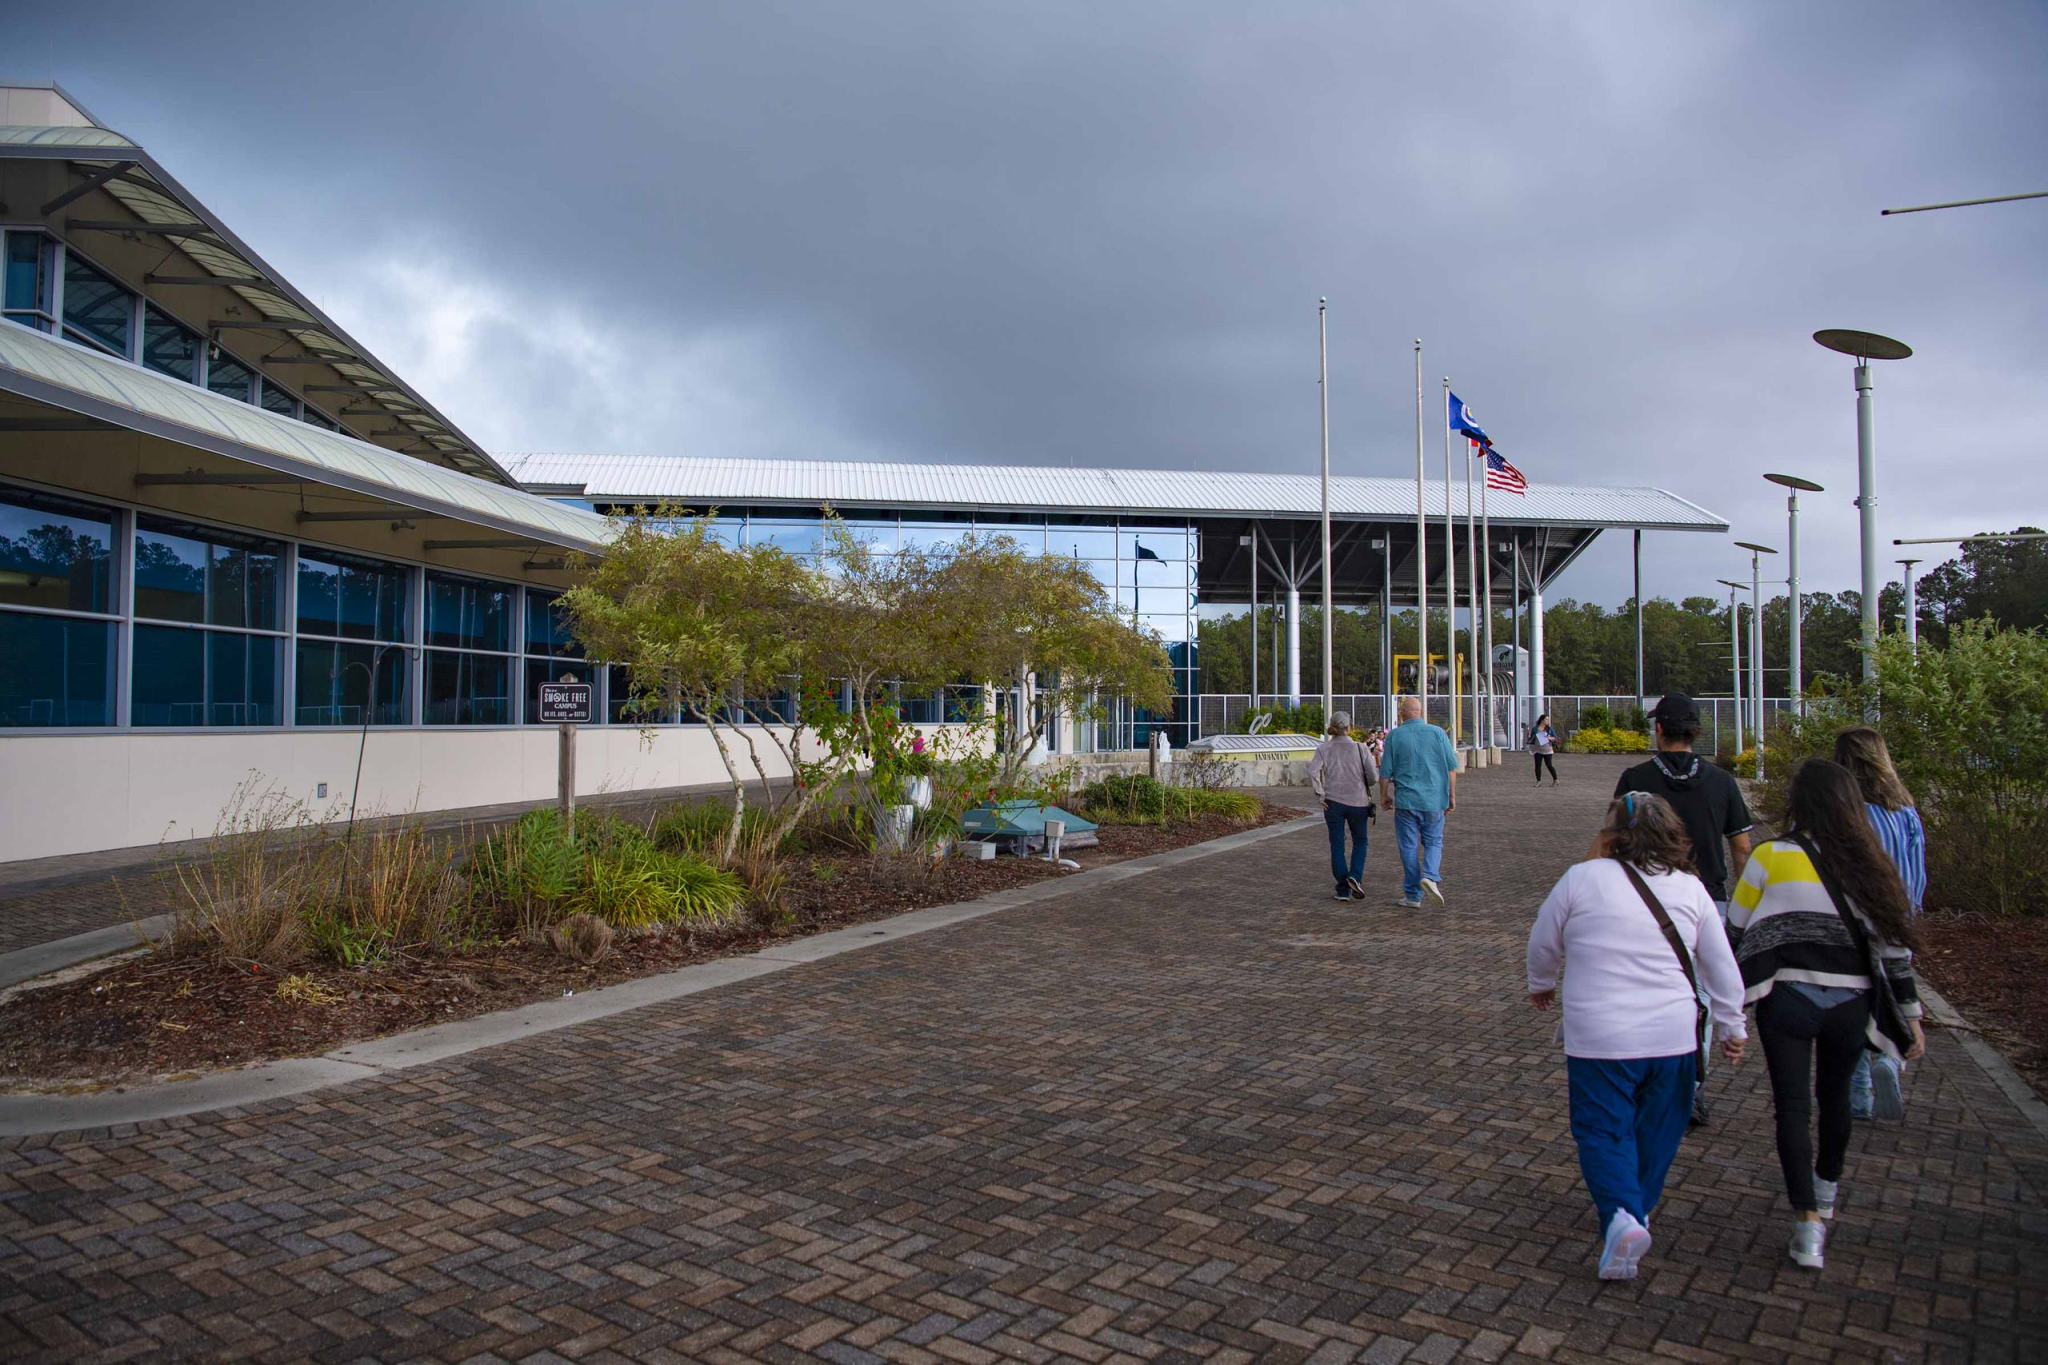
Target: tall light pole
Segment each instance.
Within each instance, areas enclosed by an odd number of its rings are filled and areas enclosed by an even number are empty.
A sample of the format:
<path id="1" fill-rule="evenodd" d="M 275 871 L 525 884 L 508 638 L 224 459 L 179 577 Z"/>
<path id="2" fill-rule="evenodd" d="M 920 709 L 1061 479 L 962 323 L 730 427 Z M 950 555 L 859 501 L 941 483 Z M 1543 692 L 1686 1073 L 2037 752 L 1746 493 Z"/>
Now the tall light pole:
<path id="1" fill-rule="evenodd" d="M 1321 413 L 1321 523 L 1322 613 L 1322 705 L 1325 726 L 1333 711 L 1333 648 L 1331 530 L 1329 494 L 1330 466 L 1327 359 L 1326 298 L 1320 298 L 1318 310 L 1319 342 L 1319 390 Z"/>
<path id="2" fill-rule="evenodd" d="M 1803 602 L 1800 589 L 1798 528 L 1799 524 L 1798 495 L 1800 491 L 1823 492 L 1822 485 L 1793 475 L 1774 473 L 1763 476 L 1769 481 L 1787 489 L 1788 537 L 1787 553 L 1789 604 L 1789 691 L 1795 715 L 1803 717 L 1802 631 L 1803 625 Z"/>
<path id="3" fill-rule="evenodd" d="M 1878 637 L 1878 597 L 1880 590 L 1873 420 L 1873 388 L 1868 361 L 1910 358 L 1912 351 L 1906 344 L 1879 334 L 1847 329 L 1825 329 L 1812 334 L 1819 345 L 1857 359 L 1854 375 L 1857 398 L 1858 489 L 1861 547 L 1861 620 L 1860 647 L 1863 654 L 1863 678 L 1867 684 L 1876 681 L 1875 651 Z"/>
<path id="4" fill-rule="evenodd" d="M 1738 547 L 1750 550 L 1752 557 L 1752 591 L 1751 650 L 1753 731 L 1758 757 L 1758 777 L 1762 778 L 1766 727 L 1765 695 L 1766 689 L 1764 661 L 1760 566 L 1762 554 L 1776 554 L 1773 548 L 1750 542 L 1737 542 Z"/>
<path id="5" fill-rule="evenodd" d="M 1742 753 L 1744 728 L 1739 606 L 1737 595 L 1746 585 L 1736 580 L 1720 579 L 1719 582 L 1730 589 L 1729 613 L 1731 657 L 1731 699 L 1734 716 L 1734 753 Z"/>
<path id="6" fill-rule="evenodd" d="M 1908 558 L 1897 560 L 1903 569 L 1903 595 L 1905 636 L 1910 650 L 1917 655 L 1917 609 L 1913 567 L 1922 560 Z"/>

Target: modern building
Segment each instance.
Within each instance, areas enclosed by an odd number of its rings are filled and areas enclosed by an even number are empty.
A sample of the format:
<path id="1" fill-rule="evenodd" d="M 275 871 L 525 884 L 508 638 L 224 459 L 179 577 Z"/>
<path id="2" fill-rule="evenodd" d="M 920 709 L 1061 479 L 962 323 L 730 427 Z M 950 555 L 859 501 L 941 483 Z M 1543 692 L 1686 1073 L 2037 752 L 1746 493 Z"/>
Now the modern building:
<path id="1" fill-rule="evenodd" d="M 1166 638 L 1190 698 L 1198 688 L 1197 605 L 1316 592 L 1315 482 L 1298 476 L 555 456 L 501 463 L 291 285 L 133 140 L 102 125 L 58 87 L 0 86 L 0 691 L 0 862 L 206 834 L 241 790 L 267 787 L 318 817 L 362 810 L 447 809 L 550 797 L 556 774 L 555 735 L 536 720 L 538 685 L 574 672 L 599 685 L 600 721 L 581 734 L 577 775 L 586 793 L 697 784 L 721 773 L 709 736 L 698 726 L 615 723 L 604 670 L 581 658 L 552 605 L 583 556 L 604 552 L 611 507 L 656 501 L 723 510 L 731 535 L 811 549 L 827 503 L 875 537 L 907 545 L 984 525 L 1093 563 L 1120 603 Z M 1519 571 L 1526 602 L 1605 529 L 1725 530 L 1712 514 L 1659 490 L 1535 488 L 1496 512 L 1496 587 Z M 1336 481 L 1335 585 L 1339 603 L 1413 602 L 1414 485 L 1398 478 Z M 1185 739 L 1204 727 L 1191 702 L 1171 717 L 1135 717 L 1065 741 L 1077 747 L 1130 742 L 1158 722 Z M 1287 647 L 1286 680 L 1300 676 L 1298 639 Z"/>

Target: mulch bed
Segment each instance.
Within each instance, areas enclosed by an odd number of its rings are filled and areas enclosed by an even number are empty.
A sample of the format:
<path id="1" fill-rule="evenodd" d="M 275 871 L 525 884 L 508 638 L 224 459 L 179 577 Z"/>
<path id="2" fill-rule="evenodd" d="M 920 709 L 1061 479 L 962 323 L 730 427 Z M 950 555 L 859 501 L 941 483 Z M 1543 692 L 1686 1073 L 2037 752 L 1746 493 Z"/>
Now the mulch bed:
<path id="1" fill-rule="evenodd" d="M 1916 969 L 1992 1043 L 2039 1094 L 2048 1095 L 2048 994 L 2041 986 L 2048 977 L 2048 919 L 2006 919 L 1974 914 L 1930 913 L 1921 923 L 1926 944 L 1916 959 Z"/>
<path id="2" fill-rule="evenodd" d="M 611 953 L 595 965 L 578 964 L 544 945 L 515 944 L 471 954 L 411 959 L 360 969 L 308 964 L 296 974 L 337 997 L 320 1005 L 279 998 L 284 973 L 228 964 L 202 956 L 154 952 L 51 987 L 26 991 L 0 1005 L 0 1081 L 52 1088 L 94 1089 L 116 1081 L 189 1075 L 266 1060 L 320 1054 L 342 1045 L 596 988 L 916 909 L 964 901 L 1066 873 L 1042 861 L 1003 857 L 985 863 L 955 857 L 918 867 L 853 854 L 793 858 L 785 921 L 772 930 L 750 929 L 709 940 L 684 934 L 619 935 Z M 1205 817 L 1174 826 L 1103 826 L 1099 846 L 1070 854 L 1084 869 L 1206 841 L 1243 830 L 1300 817 L 1299 810 L 1268 806 L 1254 822 Z"/>

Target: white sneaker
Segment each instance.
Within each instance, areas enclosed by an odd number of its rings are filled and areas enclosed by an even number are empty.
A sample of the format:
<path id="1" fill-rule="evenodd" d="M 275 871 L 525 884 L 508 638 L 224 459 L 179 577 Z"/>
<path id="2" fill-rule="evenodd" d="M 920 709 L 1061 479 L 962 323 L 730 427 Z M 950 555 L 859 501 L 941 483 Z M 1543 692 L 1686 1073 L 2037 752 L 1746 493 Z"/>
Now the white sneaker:
<path id="1" fill-rule="evenodd" d="M 1650 1249 L 1652 1241 L 1649 1231 L 1625 1210 L 1616 1210 L 1608 1228 L 1597 1274 L 1601 1280 L 1634 1280 L 1640 1260 Z"/>
<path id="2" fill-rule="evenodd" d="M 1791 1260 L 1803 1267 L 1818 1269 L 1823 1267 L 1826 1230 L 1822 1222 L 1802 1220 L 1796 1222 L 1789 1249 Z"/>
<path id="3" fill-rule="evenodd" d="M 1904 1117 L 1903 1098 L 1899 1065 L 1887 1056 L 1879 1055 L 1871 1059 L 1872 1105 L 1872 1118 L 1883 1121 L 1899 1121 Z"/>
<path id="4" fill-rule="evenodd" d="M 1410 900 L 1404 895 L 1397 895 L 1391 902 L 1397 906 L 1411 909 L 1420 908 L 1421 903 L 1420 899 Z"/>
<path id="5" fill-rule="evenodd" d="M 1436 881 L 1424 878 L 1421 882 L 1422 889 L 1426 896 L 1433 898 L 1440 905 L 1446 904 L 1442 890 Z"/>
<path id="6" fill-rule="evenodd" d="M 1822 1220 L 1832 1220 L 1835 1214 L 1838 1192 L 1838 1182 L 1827 1181 L 1816 1176 L 1813 1181 L 1817 1211 Z"/>

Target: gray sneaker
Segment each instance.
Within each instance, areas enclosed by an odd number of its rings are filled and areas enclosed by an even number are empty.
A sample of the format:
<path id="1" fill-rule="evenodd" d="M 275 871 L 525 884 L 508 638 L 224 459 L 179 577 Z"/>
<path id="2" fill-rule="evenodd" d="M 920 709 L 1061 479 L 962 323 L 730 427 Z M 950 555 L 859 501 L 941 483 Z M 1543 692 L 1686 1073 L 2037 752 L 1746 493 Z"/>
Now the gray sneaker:
<path id="1" fill-rule="evenodd" d="M 1816 1210 L 1823 1220 L 1832 1220 L 1835 1214 L 1838 1196 L 1838 1182 L 1827 1181 L 1815 1176 L 1814 1183 Z"/>
<path id="2" fill-rule="evenodd" d="M 1872 1106 L 1872 1118 L 1882 1121 L 1900 1121 L 1904 1114 L 1900 1071 L 1897 1063 L 1887 1056 L 1882 1055 L 1871 1058 Z"/>
<path id="3" fill-rule="evenodd" d="M 1422 902 L 1418 899 L 1409 899 L 1404 895 L 1397 895 L 1392 902 L 1396 905 L 1408 909 L 1420 908 Z"/>
<path id="4" fill-rule="evenodd" d="M 1788 1253 L 1797 1265 L 1820 1270 L 1824 1263 L 1825 1226 L 1822 1222 L 1802 1220 L 1796 1222 Z"/>

